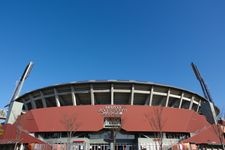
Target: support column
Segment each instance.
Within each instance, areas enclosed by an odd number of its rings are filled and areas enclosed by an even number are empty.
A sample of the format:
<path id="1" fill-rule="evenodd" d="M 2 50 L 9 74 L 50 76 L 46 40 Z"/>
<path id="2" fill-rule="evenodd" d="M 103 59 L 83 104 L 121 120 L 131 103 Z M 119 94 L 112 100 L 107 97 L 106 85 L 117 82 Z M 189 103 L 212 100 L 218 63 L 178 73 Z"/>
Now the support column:
<path id="1" fill-rule="evenodd" d="M 114 87 L 112 83 L 111 86 L 111 105 L 114 105 Z"/>
<path id="2" fill-rule="evenodd" d="M 192 95 L 191 101 L 189 106 L 189 110 L 191 110 L 193 105 L 193 102 L 195 97 L 193 96 Z"/>
<path id="3" fill-rule="evenodd" d="M 91 83 L 90 87 L 91 101 L 91 105 L 95 105 L 95 102 L 93 89 L 93 85 Z"/>
<path id="4" fill-rule="evenodd" d="M 34 100 L 32 96 L 30 94 L 29 97 L 31 101 L 32 108 L 35 109 L 36 107 L 35 101 Z"/>
<path id="5" fill-rule="evenodd" d="M 19 150 L 24 150 L 25 149 L 23 144 L 21 142 Z"/>
<path id="6" fill-rule="evenodd" d="M 166 101 L 166 107 L 168 107 L 169 99 L 170 93 L 170 89 L 168 89 Z"/>
<path id="7" fill-rule="evenodd" d="M 22 99 L 25 110 L 28 111 L 28 108 L 26 104 L 25 105 L 25 101 L 26 100 Z"/>
<path id="8" fill-rule="evenodd" d="M 201 103 L 201 99 L 198 104 L 197 111 L 195 112 L 199 112 L 200 107 Z"/>
<path id="9" fill-rule="evenodd" d="M 152 85 L 151 89 L 150 96 L 149 106 L 152 106 L 152 101 L 153 97 L 154 87 Z"/>
<path id="10" fill-rule="evenodd" d="M 72 101 L 73 105 L 76 106 L 77 105 L 76 100 L 75 91 L 73 87 L 71 87 Z"/>
<path id="11" fill-rule="evenodd" d="M 58 94 L 56 89 L 54 87 L 54 91 L 56 103 L 57 107 L 60 107 L 60 104 Z"/>
<path id="12" fill-rule="evenodd" d="M 46 101 L 42 92 L 40 90 L 40 93 L 42 101 L 43 107 L 46 108 L 47 106 Z"/>
<path id="13" fill-rule="evenodd" d="M 134 85 L 133 83 L 131 91 L 130 104 L 133 105 L 134 101 Z"/>
<path id="14" fill-rule="evenodd" d="M 182 92 L 180 100 L 179 109 L 181 108 L 183 100 L 184 93 Z"/>
<path id="15" fill-rule="evenodd" d="M 213 103 L 209 101 L 209 104 L 211 111 L 214 123 L 217 124 L 216 115 L 216 113 L 215 108 Z"/>
<path id="16" fill-rule="evenodd" d="M 149 105 L 150 101 L 150 94 L 149 94 L 146 99 L 145 101 L 145 105 Z"/>

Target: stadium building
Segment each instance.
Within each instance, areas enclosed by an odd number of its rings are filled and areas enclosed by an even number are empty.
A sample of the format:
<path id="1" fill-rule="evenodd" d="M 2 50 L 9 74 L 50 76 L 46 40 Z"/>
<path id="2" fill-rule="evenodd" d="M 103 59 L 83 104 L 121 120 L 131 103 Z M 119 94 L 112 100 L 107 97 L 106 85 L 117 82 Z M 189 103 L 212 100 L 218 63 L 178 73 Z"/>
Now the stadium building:
<path id="1" fill-rule="evenodd" d="M 215 118 L 219 113 L 219 109 L 210 101 L 198 94 L 181 88 L 148 82 L 112 80 L 98 81 L 90 80 L 92 81 L 76 82 L 45 87 L 27 93 L 17 98 L 10 107 L 13 111 L 12 116 L 8 118 L 7 124 L 3 125 L 4 133 L 0 138 L 0 147 L 7 149 L 17 144 L 19 149 L 27 149 L 32 147 L 34 149 L 58 149 L 91 150 L 147 150 L 170 149 L 202 149 L 207 148 L 222 149 L 222 143 L 224 143 L 224 122 L 214 124 Z"/>

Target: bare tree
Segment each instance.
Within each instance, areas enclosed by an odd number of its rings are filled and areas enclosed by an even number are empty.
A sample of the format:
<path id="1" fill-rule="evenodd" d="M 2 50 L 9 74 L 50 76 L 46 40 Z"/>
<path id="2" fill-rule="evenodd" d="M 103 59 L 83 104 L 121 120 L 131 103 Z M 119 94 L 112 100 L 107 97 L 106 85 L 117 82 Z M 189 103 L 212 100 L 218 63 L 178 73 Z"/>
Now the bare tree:
<path id="1" fill-rule="evenodd" d="M 124 122 L 124 117 L 122 120 L 122 115 L 125 110 L 126 112 L 126 108 L 122 106 L 117 106 L 111 105 L 113 106 L 109 105 L 111 106 L 105 106 L 105 107 L 100 109 L 99 112 L 104 118 L 104 128 L 109 128 L 111 130 L 112 140 L 113 141 L 111 149 L 114 150 L 116 145 L 116 137 L 119 132 L 121 129 L 122 125 Z"/>
<path id="2" fill-rule="evenodd" d="M 163 120 L 163 116 L 162 115 L 164 107 L 160 106 L 156 106 L 158 107 L 152 107 L 153 110 L 152 113 L 149 113 L 145 114 L 147 120 L 152 129 L 157 131 L 158 133 L 154 139 L 154 140 L 157 144 L 156 145 L 156 149 L 158 149 L 157 146 L 158 148 L 157 143 L 159 146 L 159 150 L 162 150 L 163 146 L 163 128 L 165 124 L 165 120 Z"/>
<path id="3" fill-rule="evenodd" d="M 223 150 L 225 150 L 224 141 L 224 126 L 218 123 L 218 124 L 213 125 L 213 129 L 217 136 L 219 140 Z"/>
<path id="4" fill-rule="evenodd" d="M 77 118 L 75 114 L 71 115 L 64 115 L 62 120 L 61 121 L 61 122 L 64 126 L 67 131 L 67 150 L 70 150 L 71 148 L 71 141 L 72 137 L 78 129 L 79 129 L 80 125 L 77 121 Z"/>
<path id="5" fill-rule="evenodd" d="M 20 144 L 21 147 L 22 137 L 22 133 L 24 130 L 21 125 L 21 117 L 20 115 L 17 119 L 17 120 L 14 125 L 15 125 L 15 128 L 16 132 L 15 130 L 16 134 L 15 141 L 14 150 L 17 150 L 17 148 Z M 15 116 L 15 114 L 13 113 L 14 118 Z"/>
<path id="6" fill-rule="evenodd" d="M 219 140 L 223 150 L 225 150 L 224 140 L 225 140 L 224 138 L 225 124 L 224 125 L 225 119 L 225 114 L 222 110 L 218 116 L 218 120 L 216 124 L 212 125 L 214 131 Z"/>
<path id="7" fill-rule="evenodd" d="M 115 126 L 111 128 L 111 135 L 113 143 L 113 150 L 116 149 L 116 137 L 118 133 L 119 133 L 121 129 L 122 123 L 121 117 L 119 118 L 113 117 L 109 119 L 113 122 L 119 122 L 120 125 L 119 126 Z M 106 119 L 108 119 L 107 117 Z"/>

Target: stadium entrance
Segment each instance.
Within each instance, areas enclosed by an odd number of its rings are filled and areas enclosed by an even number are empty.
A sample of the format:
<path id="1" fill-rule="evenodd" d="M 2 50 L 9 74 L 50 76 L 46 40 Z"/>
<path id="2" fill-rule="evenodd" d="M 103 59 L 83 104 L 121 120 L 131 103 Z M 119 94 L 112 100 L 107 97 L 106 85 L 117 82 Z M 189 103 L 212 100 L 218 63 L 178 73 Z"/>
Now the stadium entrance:
<path id="1" fill-rule="evenodd" d="M 110 145 L 111 144 L 90 144 L 90 150 L 111 150 Z M 122 144 L 116 144 L 115 146 L 115 150 L 135 150 L 136 149 L 136 145 L 128 144 L 124 144 L 126 143 Z"/>

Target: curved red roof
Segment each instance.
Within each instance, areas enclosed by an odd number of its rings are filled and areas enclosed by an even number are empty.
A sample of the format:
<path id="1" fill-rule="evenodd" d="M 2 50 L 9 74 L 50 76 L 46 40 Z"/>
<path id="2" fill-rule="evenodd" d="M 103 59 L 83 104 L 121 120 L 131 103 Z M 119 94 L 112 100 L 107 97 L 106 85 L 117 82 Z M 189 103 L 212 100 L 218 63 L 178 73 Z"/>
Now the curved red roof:
<path id="1" fill-rule="evenodd" d="M 213 125 L 208 126 L 204 128 L 203 128 L 193 136 L 187 139 L 182 141 L 183 143 L 187 143 L 204 144 L 221 144 L 221 142 L 225 143 L 225 139 L 223 137 L 224 131 L 223 133 L 224 128 L 225 127 L 218 124 L 218 125 L 213 124 Z"/>
<path id="2" fill-rule="evenodd" d="M 74 121 L 73 125 L 73 130 L 91 132 L 95 132 L 103 129 L 103 116 L 99 113 L 99 109 L 105 107 L 105 105 L 97 105 L 93 106 L 87 105 L 81 106 L 74 106 L 54 107 L 50 108 L 36 109 L 29 111 L 25 114 L 20 117 L 17 121 L 22 125 L 24 129 L 28 130 L 30 132 L 45 132 L 68 131 L 68 126 L 66 127 L 65 121 L 69 119 Z M 205 117 L 191 110 L 174 108 L 161 107 L 139 106 L 123 105 L 126 109 L 122 116 L 122 129 L 123 129 L 129 132 L 152 132 L 160 130 L 152 125 L 153 120 L 158 119 L 157 111 L 161 110 L 160 115 L 160 119 L 162 124 L 162 131 L 167 132 L 195 132 L 202 128 L 210 125 L 207 121 Z"/>
<path id="3" fill-rule="evenodd" d="M 46 144 L 46 143 L 28 134 L 28 132 L 27 132 L 21 128 L 20 127 L 19 125 L 14 125 L 6 124 L 5 126 L 4 124 L 2 128 L 4 131 L 3 135 L 0 136 L 0 144 L 10 144 L 18 142 L 23 143 L 33 143 L 42 144 Z"/>

